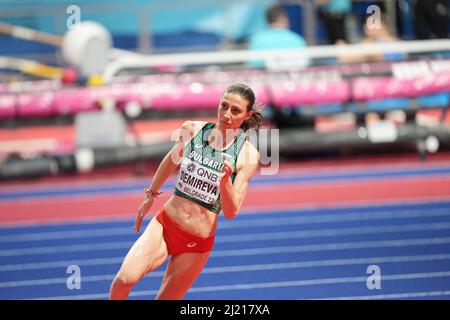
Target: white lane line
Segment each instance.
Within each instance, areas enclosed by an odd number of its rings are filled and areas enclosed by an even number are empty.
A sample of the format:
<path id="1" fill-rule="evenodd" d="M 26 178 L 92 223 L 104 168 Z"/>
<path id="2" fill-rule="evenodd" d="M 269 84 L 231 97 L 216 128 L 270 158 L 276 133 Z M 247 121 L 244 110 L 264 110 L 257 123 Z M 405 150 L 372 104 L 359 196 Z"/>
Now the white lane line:
<path id="1" fill-rule="evenodd" d="M 302 252 L 324 250 L 336 250 L 364 248 L 393 247 L 417 245 L 430 244 L 445 244 L 450 243 L 450 237 L 440 237 L 435 238 L 429 238 L 393 240 L 385 240 L 354 242 L 337 242 L 333 243 L 293 246 L 269 247 L 249 249 L 238 249 L 230 250 L 212 251 L 211 256 L 219 256 L 217 257 L 228 256 L 255 255 L 277 252 L 275 250 L 283 250 L 283 252 Z M 4 250 L 0 251 L 0 257 L 5 257 L 31 255 L 36 255 L 73 252 L 80 252 L 104 250 L 112 250 L 127 249 L 131 248 L 133 241 L 127 241 L 125 242 L 112 242 L 92 244 L 81 244 L 65 246 L 42 247 Z M 260 237 L 266 237 L 263 232 Z"/>
<path id="2" fill-rule="evenodd" d="M 77 239 L 78 238 L 102 237 L 109 236 L 132 235 L 132 231 L 130 227 L 122 226 L 124 227 L 105 228 L 85 229 L 85 230 L 44 232 L 40 233 L 20 234 L 16 235 L 0 236 L 0 244 L 3 244 L 11 242 L 42 241 L 47 240 Z M 129 222 L 131 227 L 131 219 Z"/>
<path id="3" fill-rule="evenodd" d="M 344 214 L 335 213 L 317 216 L 297 217 L 299 216 L 289 217 L 280 217 L 266 218 L 250 219 L 231 221 L 224 221 L 219 224 L 218 230 L 226 229 L 251 228 L 257 227 L 274 226 L 318 224 L 336 222 L 364 221 L 377 220 L 385 220 L 424 217 L 431 217 L 450 216 L 450 209 L 435 209 L 426 211 L 422 210 L 404 210 L 396 212 L 388 211 L 368 212 Z M 133 235 L 131 228 L 124 227 L 100 228 L 95 228 L 82 230 L 49 232 L 41 232 L 35 233 L 0 236 L 0 243 L 14 242 L 35 241 L 97 237 L 121 235 Z"/>
<path id="4" fill-rule="evenodd" d="M 328 204 L 318 203 L 307 203 L 283 205 L 275 205 L 271 207 L 265 206 L 245 206 L 238 215 L 248 217 L 255 215 L 281 213 L 295 213 L 309 215 L 316 215 L 316 213 L 325 210 L 360 210 L 366 212 L 371 210 L 389 207 L 393 207 L 396 212 L 408 209 L 398 209 L 406 206 L 438 204 L 443 204 L 439 209 L 443 209 L 442 206 L 447 206 L 450 199 L 448 196 L 431 196 L 424 198 L 401 198 L 385 200 L 383 203 L 371 202 L 366 200 L 356 201 L 349 203 L 332 203 Z M 94 215 L 68 221 L 60 218 L 51 219 L 44 222 L 37 220 L 29 220 L 25 222 L 5 222 L 0 228 L 0 230 L 16 229 L 20 229 L 20 233 L 24 233 L 29 228 L 34 228 L 38 225 L 42 225 L 46 227 L 51 226 L 84 225 L 106 223 L 115 223 L 120 224 L 134 221 L 134 214 L 130 213 L 124 213 L 120 216 L 117 216 L 106 219 L 103 217 Z M 432 210 L 437 210 L 434 208 L 421 208 L 425 211 Z M 233 221 L 223 220 L 227 222 L 241 221 L 239 220 L 231 220 Z M 342 214 L 340 211 L 336 214 Z"/>
<path id="5" fill-rule="evenodd" d="M 325 164 L 319 168 L 280 168 L 278 176 L 289 178 L 289 177 L 320 176 L 326 177 L 331 174 L 336 175 L 350 175 L 361 173 L 366 173 L 369 167 L 371 171 L 390 172 L 421 171 L 426 172 L 430 170 L 449 170 L 449 161 L 437 161 L 432 163 L 422 163 L 388 164 L 390 165 L 375 163 L 365 165 L 353 164 L 343 167 L 333 167 Z M 79 181 L 75 181 L 75 183 L 59 182 L 55 183 L 51 182 L 41 182 L 37 185 L 21 184 L 6 187 L 0 186 L 0 192 L 29 192 L 45 190 L 64 189 L 77 190 L 81 188 L 94 188 L 99 189 L 118 185 L 132 187 L 144 186 L 149 180 L 142 178 L 133 178 L 128 177 L 124 178 L 113 178 L 99 179 L 92 182 L 91 180 Z M 265 176 L 257 175 L 254 180 L 261 180 Z M 176 182 L 172 179 L 167 181 L 171 186 Z"/>
<path id="6" fill-rule="evenodd" d="M 37 219 L 32 221 L 32 219 L 24 221 L 9 221 L 3 222 L 0 227 L 0 231 L 5 230 L 12 230 L 10 229 L 20 230 L 20 232 L 25 232 L 29 229 L 32 229 L 38 227 L 61 227 L 85 225 L 102 224 L 108 223 L 109 224 L 115 224 L 120 225 L 127 222 L 133 221 L 134 219 L 133 215 L 129 212 L 125 213 L 126 212 L 118 214 L 117 216 L 112 216 L 105 219 L 105 217 L 100 215 L 96 215 L 79 217 L 72 217 L 69 219 L 61 217 L 42 220 Z"/>
<path id="7" fill-rule="evenodd" d="M 67 278 L 53 278 L 49 279 L 40 279 L 20 281 L 0 282 L 0 288 L 13 288 L 17 287 L 34 286 L 32 287 L 47 285 L 64 284 L 67 282 Z M 111 273 L 106 275 L 86 276 L 82 276 L 81 279 L 82 283 L 88 282 L 99 281 L 112 281 L 114 277 Z M 164 276 L 162 272 L 157 272 L 158 274 L 161 273 L 160 276 Z"/>
<path id="8" fill-rule="evenodd" d="M 313 279 L 309 280 L 288 281 L 272 282 L 259 283 L 239 284 L 198 287 L 194 287 L 189 290 L 189 293 L 213 292 L 222 291 L 246 290 L 276 288 L 283 288 L 304 286 L 327 285 L 327 284 L 356 283 L 360 282 L 366 285 L 367 277 L 341 277 L 339 278 Z M 450 271 L 448 272 L 414 273 L 408 274 L 383 275 L 383 281 L 405 280 L 420 279 L 439 278 L 450 277 Z M 34 300 L 53 300 L 76 299 L 103 299 L 108 298 L 108 294 L 104 293 L 105 294 L 94 294 L 84 295 L 64 296 L 44 297 L 33 299 Z M 153 295 L 157 294 L 158 290 L 146 290 L 144 291 L 132 291 L 129 295 L 135 297 Z"/>
<path id="9" fill-rule="evenodd" d="M 450 291 L 433 291 L 431 292 L 415 292 L 409 293 L 387 294 L 382 295 L 362 296 L 355 296 L 339 297 L 335 297 L 316 299 L 311 300 L 366 300 L 389 299 L 399 299 L 412 298 L 429 297 L 446 296 L 450 296 Z"/>
<path id="10" fill-rule="evenodd" d="M 114 250 L 131 248 L 133 241 L 126 242 L 112 242 L 96 244 L 88 244 L 66 245 L 46 247 L 28 248 L 21 249 L 1 250 L 0 255 L 2 257 L 14 256 L 35 255 L 48 254 L 57 253 L 80 252 L 93 251 Z"/>
<path id="11" fill-rule="evenodd" d="M 377 263 L 391 263 L 412 262 L 427 261 L 450 260 L 450 254 L 439 254 L 435 255 L 400 256 L 375 257 L 371 258 L 336 259 L 330 260 L 306 261 L 282 263 L 243 265 L 205 268 L 201 274 L 212 274 L 256 271 L 266 271 L 277 270 L 296 269 L 314 267 L 344 266 L 357 265 L 364 264 L 362 265 Z M 39 279 L 16 281 L 0 282 L 0 288 L 10 288 L 28 286 L 48 285 L 59 284 L 66 284 L 67 277 L 59 278 Z M 83 276 L 81 280 L 83 283 L 88 282 L 112 280 L 116 274 Z M 153 271 L 144 277 L 163 277 L 164 271 Z M 81 269 L 84 266 L 80 265 Z"/>
<path id="12" fill-rule="evenodd" d="M 358 227 L 335 229 L 322 229 L 310 230 L 290 231 L 266 233 L 237 235 L 230 235 L 217 237 L 216 243 L 228 243 L 248 241 L 280 240 L 287 239 L 311 238 L 337 236 L 352 235 L 373 234 L 380 233 L 380 234 L 401 232 L 433 230 L 445 230 L 450 229 L 450 223 L 432 223 L 430 224 L 413 224 L 393 226 L 389 226 L 385 225 L 373 227 Z"/>
<path id="13" fill-rule="evenodd" d="M 301 217 L 285 217 L 263 218 L 259 217 L 256 219 L 236 220 L 236 222 L 230 221 L 226 221 L 219 226 L 219 229 L 223 229 L 246 228 L 256 226 L 279 226 L 305 224 L 316 224 L 335 222 L 363 221 L 372 220 L 385 220 L 424 217 L 431 217 L 450 216 L 450 209 L 438 209 L 427 210 L 421 209 L 414 210 L 382 211 L 371 211 L 359 213 L 344 213 L 338 212 L 331 214 Z"/>
<path id="14" fill-rule="evenodd" d="M 32 270 L 59 268 L 67 268 L 68 265 L 90 266 L 107 265 L 118 264 L 122 263 L 124 256 L 118 257 L 103 258 L 91 259 L 86 259 L 39 262 L 12 264 L 0 266 L 0 271 L 6 272 L 7 271 Z M 244 253 L 253 255 L 266 254 L 278 254 L 293 252 L 303 252 L 308 250 L 313 251 L 318 248 L 307 248 L 300 246 L 284 246 L 282 247 L 276 247 L 271 249 L 267 248 L 248 249 L 232 250 L 225 253 L 224 256 L 241 255 L 242 250 L 248 250 Z M 411 244 L 413 246 L 417 245 L 442 244 L 450 243 L 450 238 L 432 238 L 430 239 L 411 239 L 400 242 L 396 240 L 388 242 L 385 241 L 379 245 L 385 247 L 389 247 L 390 244 L 395 247 Z M 362 249 L 365 246 L 372 247 L 378 242 L 363 243 Z M 349 244 L 344 243 L 345 247 L 342 249 L 349 249 Z M 334 247 L 333 250 L 338 250 L 339 248 Z M 361 244 L 359 244 L 359 248 L 361 248 Z M 253 250 L 250 253 L 249 250 Z"/>
<path id="15" fill-rule="evenodd" d="M 32 263 L 28 263 L 14 264 L 4 265 L 0 266 L 0 272 L 14 271 L 35 270 L 57 268 L 66 268 L 70 265 L 87 266 L 106 265 L 119 264 L 123 262 L 124 256 L 118 257 L 103 258 L 91 259 L 68 260 L 58 261 L 48 261 Z"/>
<path id="16" fill-rule="evenodd" d="M 406 210 L 421 210 L 425 211 L 436 210 L 446 210 L 445 206 L 450 206 L 450 197 L 439 196 L 431 197 L 424 198 L 405 198 L 389 199 L 382 202 L 353 201 L 350 203 L 334 203 L 330 204 L 308 203 L 286 205 L 281 204 L 271 207 L 265 206 L 257 207 L 259 206 L 243 207 L 239 215 L 248 218 L 256 214 L 262 214 L 291 213 L 307 215 L 315 215 L 319 212 L 326 210 L 338 211 L 335 214 L 342 214 L 341 210 L 346 210 L 355 211 L 359 210 L 366 212 L 381 210 L 398 212 Z M 118 216 L 107 218 L 97 216 L 87 217 L 83 219 L 69 221 L 61 219 L 56 219 L 43 222 L 39 220 L 6 224 L 0 226 L 0 230 L 16 229 L 20 229 L 21 233 L 25 232 L 30 228 L 34 228 L 38 225 L 47 226 L 52 226 L 83 225 L 109 223 L 120 224 L 130 221 L 134 221 L 134 215 L 130 213 L 124 213 L 122 214 L 130 217 Z M 427 206 L 440 204 L 439 208 L 431 208 L 427 207 L 421 208 L 417 208 L 417 206 Z M 235 222 L 241 220 L 223 220 L 223 222 Z"/>
<path id="17" fill-rule="evenodd" d="M 416 231 L 443 230 L 450 229 L 450 223 L 432 223 L 430 224 L 413 224 L 392 226 L 360 227 L 336 229 L 324 229 L 284 232 L 262 233 L 258 233 L 239 235 L 217 236 L 215 243 L 233 243 L 253 241 L 282 240 L 325 237 L 346 235 L 379 234 L 403 232 Z M 47 254 L 65 252 L 96 251 L 101 250 L 130 248 L 134 241 L 96 243 L 54 246 L 0 250 L 0 257 L 9 256 Z"/>
<path id="18" fill-rule="evenodd" d="M 338 167 L 325 163 L 319 167 L 280 167 L 279 174 L 282 176 L 290 176 L 294 175 L 303 176 L 308 175 L 327 176 L 330 174 L 351 174 L 359 172 L 366 172 L 369 167 L 372 170 L 386 171 L 387 170 L 396 172 L 400 170 L 401 172 L 415 170 L 447 170 L 449 167 L 449 161 L 443 160 L 437 160 L 430 163 L 419 163 L 412 161 L 404 161 L 404 163 L 375 163 L 361 164 L 353 163 Z M 31 185 L 26 183 L 16 184 L 13 186 L 0 186 L 0 191 L 9 192 L 13 191 L 15 192 L 24 191 L 28 192 L 37 191 L 44 189 L 49 189 L 68 188 L 72 187 L 79 188 L 89 187 L 93 185 L 92 180 L 88 179 L 76 181 L 70 185 L 66 182 L 41 182 L 37 185 L 33 184 Z M 110 187 L 117 184 L 124 185 L 144 185 L 148 182 L 148 178 L 123 177 L 118 178 L 102 178 L 94 180 L 94 186 L 102 187 L 106 186 Z M 170 179 L 167 181 L 170 185 L 174 184 L 174 179 Z M 262 177 L 258 175 L 256 178 Z"/>
<path id="19" fill-rule="evenodd" d="M 348 209 L 354 211 L 360 209 L 364 211 L 380 208 L 392 207 L 394 211 L 402 207 L 408 206 L 408 207 L 434 204 L 438 204 L 442 207 L 448 206 L 449 196 L 429 196 L 425 197 L 399 197 L 391 199 L 383 199 L 383 201 L 369 201 L 368 199 L 325 203 L 317 202 L 305 202 L 294 204 L 278 204 L 271 207 L 266 206 L 258 206 L 244 207 L 245 212 L 242 213 L 246 215 L 272 213 L 275 211 L 282 213 L 298 210 L 303 210 L 304 213 L 309 214 L 316 214 L 310 211 L 336 210 L 344 210 Z M 424 208 L 426 211 L 428 208 Z"/>
<path id="20" fill-rule="evenodd" d="M 343 167 L 334 167 L 324 164 L 324 167 L 317 167 L 313 169 L 295 168 L 280 168 L 280 173 L 284 175 L 289 175 L 296 174 L 304 176 L 305 175 L 310 175 L 312 171 L 314 175 L 322 175 L 326 176 L 330 174 L 342 173 L 366 172 L 375 168 L 377 170 L 384 171 L 388 170 L 399 171 L 395 169 L 400 169 L 401 171 L 420 170 L 444 170 L 448 169 L 449 162 L 444 160 L 445 161 L 438 161 L 431 163 L 411 163 L 399 164 L 395 163 L 383 164 L 378 163 L 364 164 L 356 164 L 356 163 Z"/>
<path id="21" fill-rule="evenodd" d="M 297 184 L 299 188 L 308 187 L 312 185 L 316 185 L 333 183 L 337 187 L 344 186 L 356 183 L 376 181 L 405 180 L 421 180 L 425 179 L 430 180 L 446 180 L 450 173 L 447 168 L 441 168 L 436 171 L 437 170 L 409 170 L 398 172 L 390 170 L 383 170 L 369 174 L 365 171 L 352 173 L 344 172 L 334 172 L 330 174 L 312 175 L 303 176 L 301 175 L 286 175 L 279 177 L 274 181 L 270 179 L 262 178 L 263 179 L 255 178 L 251 183 L 252 189 L 264 189 L 276 187 L 279 185 Z M 110 188 L 106 189 L 102 186 L 93 186 L 78 188 L 69 188 L 63 187 L 62 193 L 58 188 L 50 190 L 45 190 L 45 193 L 36 193 L 20 191 L 18 192 L 12 192 L 14 195 L 1 199 L 0 197 L 0 202 L 42 199 L 43 198 L 51 198 L 57 201 L 61 198 L 67 199 L 103 196 L 113 193 L 122 195 L 127 194 L 137 195 L 140 194 L 141 186 L 133 184 Z M 11 194 L 11 192 L 6 193 Z"/>
<path id="22" fill-rule="evenodd" d="M 440 238 L 427 238 L 419 239 L 415 238 L 411 239 L 393 240 L 380 240 L 376 241 L 354 242 L 309 245 L 289 246 L 267 247 L 262 248 L 242 249 L 215 251 L 211 251 L 211 257 L 247 256 L 252 255 L 279 254 L 284 253 L 326 251 L 363 249 L 366 248 L 379 248 L 402 247 L 412 246 L 433 245 L 450 244 L 450 237 L 442 237 Z"/>

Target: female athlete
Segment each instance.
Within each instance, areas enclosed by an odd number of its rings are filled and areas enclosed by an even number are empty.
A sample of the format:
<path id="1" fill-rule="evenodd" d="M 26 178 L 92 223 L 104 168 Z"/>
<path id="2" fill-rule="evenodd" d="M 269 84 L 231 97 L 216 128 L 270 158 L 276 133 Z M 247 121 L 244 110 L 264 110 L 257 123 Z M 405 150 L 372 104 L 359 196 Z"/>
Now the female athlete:
<path id="1" fill-rule="evenodd" d="M 259 165 L 259 152 L 247 139 L 246 131 L 252 128 L 258 128 L 262 121 L 262 116 L 255 102 L 255 95 L 251 88 L 246 85 L 238 83 L 228 87 L 222 95 L 218 109 L 217 122 L 187 121 L 183 124 L 177 142 L 161 162 L 149 188 L 144 189 L 146 195 L 139 208 L 133 229 L 139 234 L 143 218 L 150 209 L 155 198 L 160 194 L 159 189 L 171 174 L 179 167 L 178 173 L 173 194 L 150 222 L 143 233 L 131 247 L 111 285 L 109 299 L 127 299 L 132 287 L 143 277 L 163 264 L 167 258 L 171 256 L 156 299 L 182 299 L 199 275 L 206 263 L 213 247 L 219 214 L 221 210 L 227 219 L 232 219 L 237 215 L 246 194 L 249 182 Z"/>

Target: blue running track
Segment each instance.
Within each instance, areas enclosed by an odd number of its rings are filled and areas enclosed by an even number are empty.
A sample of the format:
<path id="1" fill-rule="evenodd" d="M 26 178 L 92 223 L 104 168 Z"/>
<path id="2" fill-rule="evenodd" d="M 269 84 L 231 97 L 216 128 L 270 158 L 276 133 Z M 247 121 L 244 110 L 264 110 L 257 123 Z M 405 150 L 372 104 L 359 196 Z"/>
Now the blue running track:
<path id="1" fill-rule="evenodd" d="M 272 212 L 262 214 L 243 212 L 234 220 L 226 220 L 221 215 L 214 249 L 205 268 L 184 299 L 450 299 L 450 201 L 370 205 L 334 208 Z M 0 299 L 107 299 L 110 284 L 128 250 L 138 236 L 132 229 L 134 220 L 123 220 L 7 227 L 0 228 Z M 162 278 L 165 265 L 144 277 L 133 289 L 129 299 L 154 299 Z M 81 289 L 68 289 L 67 281 L 70 274 L 66 273 L 70 265 L 79 266 L 81 273 Z M 372 273 L 367 273 L 369 266 L 379 266 L 381 289 L 368 289 Z"/>

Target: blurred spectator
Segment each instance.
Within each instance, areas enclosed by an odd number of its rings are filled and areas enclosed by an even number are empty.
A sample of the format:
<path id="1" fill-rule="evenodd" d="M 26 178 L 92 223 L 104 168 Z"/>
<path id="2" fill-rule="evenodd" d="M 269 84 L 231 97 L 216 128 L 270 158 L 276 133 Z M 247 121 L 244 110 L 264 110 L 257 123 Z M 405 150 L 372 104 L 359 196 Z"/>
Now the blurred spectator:
<path id="1" fill-rule="evenodd" d="M 366 17 L 363 28 L 364 29 L 365 37 L 361 43 L 364 44 L 373 44 L 373 43 L 382 45 L 399 41 L 395 36 L 390 33 L 388 23 L 385 15 L 381 15 L 379 21 L 375 21 L 378 23 L 374 23 L 368 19 L 375 19 L 375 17 L 369 16 Z M 403 60 L 405 57 L 405 53 L 398 51 L 390 52 L 382 53 L 374 52 L 370 54 L 361 55 L 357 55 L 346 53 L 338 58 L 340 62 L 345 63 L 367 62 L 372 61 L 390 61 Z M 343 46 L 347 43 L 341 40 L 337 42 L 337 45 Z"/>
<path id="2" fill-rule="evenodd" d="M 289 29 L 289 21 L 286 11 L 279 5 L 275 5 L 266 12 L 266 19 L 269 26 L 265 29 L 254 34 L 250 37 L 249 44 L 249 50 L 288 49 L 303 48 L 307 46 L 306 42 L 303 37 Z M 309 62 L 308 59 L 300 57 L 293 60 L 291 59 L 283 59 L 280 57 L 264 61 L 265 60 L 255 60 L 250 62 L 250 66 L 256 68 L 261 68 L 278 69 L 286 67 L 296 67 L 301 68 L 307 66 Z"/>
<path id="3" fill-rule="evenodd" d="M 329 43 L 334 44 L 341 41 L 349 42 L 348 36 L 346 30 L 346 21 L 351 13 L 352 7 L 352 0 L 314 0 L 320 6 L 319 10 L 320 16 L 324 22 L 329 42 Z"/>
<path id="4" fill-rule="evenodd" d="M 443 38 L 448 38 L 448 23 L 449 0 L 415 0 L 414 13 L 414 22 L 417 39 Z"/>

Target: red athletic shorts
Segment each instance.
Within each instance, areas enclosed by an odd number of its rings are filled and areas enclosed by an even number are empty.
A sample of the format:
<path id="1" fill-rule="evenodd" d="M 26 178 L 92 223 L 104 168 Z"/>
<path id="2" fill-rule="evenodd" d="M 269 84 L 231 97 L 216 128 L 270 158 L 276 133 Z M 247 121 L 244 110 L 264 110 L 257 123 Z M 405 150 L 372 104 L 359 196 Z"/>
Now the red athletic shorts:
<path id="1" fill-rule="evenodd" d="M 169 255 L 176 256 L 182 253 L 191 252 L 195 252 L 199 253 L 211 251 L 213 247 L 215 236 L 204 238 L 186 231 L 169 216 L 162 207 L 156 214 L 156 218 L 163 227 L 163 236 L 168 249 Z"/>

